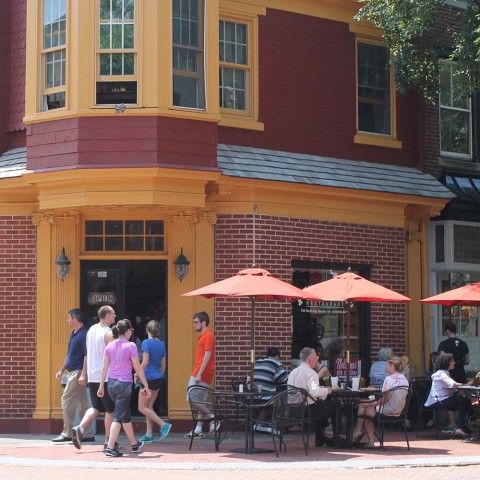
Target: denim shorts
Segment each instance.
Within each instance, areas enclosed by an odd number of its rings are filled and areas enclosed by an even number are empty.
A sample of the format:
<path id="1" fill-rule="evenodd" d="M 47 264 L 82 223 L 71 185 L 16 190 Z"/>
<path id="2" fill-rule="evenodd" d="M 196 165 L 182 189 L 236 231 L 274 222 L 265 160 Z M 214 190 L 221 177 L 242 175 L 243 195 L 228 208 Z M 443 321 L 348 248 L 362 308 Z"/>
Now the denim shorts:
<path id="1" fill-rule="evenodd" d="M 115 405 L 114 412 L 114 421 L 120 423 L 127 423 L 131 422 L 130 402 L 132 391 L 132 382 L 124 382 L 114 379 L 108 379 L 108 392 Z"/>

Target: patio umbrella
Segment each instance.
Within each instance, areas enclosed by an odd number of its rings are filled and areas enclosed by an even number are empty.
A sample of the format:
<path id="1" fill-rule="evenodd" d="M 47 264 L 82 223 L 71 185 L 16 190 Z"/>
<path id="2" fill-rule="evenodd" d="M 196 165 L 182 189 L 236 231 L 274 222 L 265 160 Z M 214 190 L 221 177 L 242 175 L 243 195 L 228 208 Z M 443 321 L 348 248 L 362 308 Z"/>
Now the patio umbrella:
<path id="1" fill-rule="evenodd" d="M 348 305 L 352 302 L 409 302 L 411 299 L 394 291 L 370 281 L 355 273 L 351 272 L 349 267 L 348 272 L 334 276 L 332 279 L 304 288 L 304 291 L 322 301 L 340 301 L 344 302 Z M 350 321 L 347 324 L 347 350 L 346 354 L 347 366 L 347 382 L 349 379 L 350 355 L 349 347 L 350 343 Z"/>
<path id="2" fill-rule="evenodd" d="M 468 284 L 459 288 L 453 289 L 425 299 L 420 300 L 422 303 L 443 305 L 449 307 L 457 305 L 480 305 L 480 282 L 475 282 L 477 283 Z"/>
<path id="3" fill-rule="evenodd" d="M 195 290 L 182 294 L 182 296 L 203 296 L 207 298 L 222 297 L 249 297 L 251 300 L 251 355 L 250 359 L 252 366 L 255 361 L 255 304 L 257 300 L 292 300 L 310 298 L 309 294 L 304 291 L 274 277 L 267 270 L 253 267 L 247 269 L 241 270 L 234 276 Z"/>

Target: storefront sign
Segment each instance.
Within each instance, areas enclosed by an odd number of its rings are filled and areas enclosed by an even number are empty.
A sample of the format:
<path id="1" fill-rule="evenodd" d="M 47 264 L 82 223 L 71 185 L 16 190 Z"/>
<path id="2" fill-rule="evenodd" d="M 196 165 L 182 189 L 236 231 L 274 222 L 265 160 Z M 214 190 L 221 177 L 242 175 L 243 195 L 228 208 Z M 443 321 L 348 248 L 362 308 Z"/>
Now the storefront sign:
<path id="1" fill-rule="evenodd" d="M 299 303 L 301 313 L 324 314 L 342 314 L 347 312 L 344 309 L 344 303 L 339 301 L 322 301 L 300 300 Z"/>
<path id="2" fill-rule="evenodd" d="M 346 379 L 347 375 L 347 362 L 343 359 L 338 358 L 336 361 L 336 376 L 342 379 Z M 361 375 L 361 360 L 351 358 L 350 361 L 350 375 L 349 373 L 350 378 Z"/>
<path id="3" fill-rule="evenodd" d="M 117 300 L 116 293 L 114 292 L 90 292 L 88 295 L 88 304 L 91 305 L 116 304 Z"/>

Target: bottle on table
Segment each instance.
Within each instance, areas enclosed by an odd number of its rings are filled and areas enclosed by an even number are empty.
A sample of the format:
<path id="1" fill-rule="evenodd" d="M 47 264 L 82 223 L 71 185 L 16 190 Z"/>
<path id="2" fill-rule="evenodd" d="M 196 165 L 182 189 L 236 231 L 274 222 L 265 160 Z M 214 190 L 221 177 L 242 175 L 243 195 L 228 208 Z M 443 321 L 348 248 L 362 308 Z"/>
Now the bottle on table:
<path id="1" fill-rule="evenodd" d="M 246 378 L 246 389 L 247 391 L 251 391 L 252 389 L 252 384 L 250 375 L 247 375 Z"/>

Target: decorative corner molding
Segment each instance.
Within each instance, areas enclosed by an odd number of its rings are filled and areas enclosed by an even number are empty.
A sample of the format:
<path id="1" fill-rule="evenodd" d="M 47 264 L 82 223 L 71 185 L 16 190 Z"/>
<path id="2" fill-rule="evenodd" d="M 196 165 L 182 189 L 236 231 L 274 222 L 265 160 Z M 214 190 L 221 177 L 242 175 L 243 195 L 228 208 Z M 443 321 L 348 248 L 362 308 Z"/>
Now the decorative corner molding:
<path id="1" fill-rule="evenodd" d="M 47 212 L 36 213 L 32 215 L 32 223 L 36 226 L 43 224 L 59 225 L 68 224 L 78 224 L 80 220 L 80 216 L 79 212 L 72 211 L 66 212 L 59 212 L 49 211 Z"/>
<path id="2" fill-rule="evenodd" d="M 216 224 L 217 220 L 217 213 L 212 211 L 177 211 L 175 212 L 170 212 L 168 215 L 168 220 L 171 224 L 176 222 L 190 225 L 195 225 L 201 221 L 205 221 L 212 225 Z"/>

